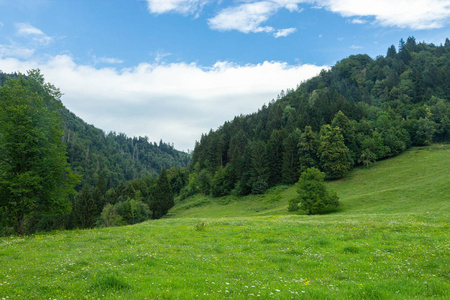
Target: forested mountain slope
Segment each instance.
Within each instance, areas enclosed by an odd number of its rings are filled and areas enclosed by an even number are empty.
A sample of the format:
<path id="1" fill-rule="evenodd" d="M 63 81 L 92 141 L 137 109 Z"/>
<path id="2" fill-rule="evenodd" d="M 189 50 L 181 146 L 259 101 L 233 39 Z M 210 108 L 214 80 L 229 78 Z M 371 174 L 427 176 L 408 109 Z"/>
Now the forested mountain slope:
<path id="1" fill-rule="evenodd" d="M 410 36 L 406 42 L 400 41 L 398 53 L 394 45 L 389 48 L 385 57 L 381 56 L 374 59 L 366 55 L 354 55 L 339 62 L 329 70 L 303 83 L 295 90 L 282 91 L 277 100 L 263 106 L 257 113 L 239 116 L 202 136 L 194 150 L 189 185 L 186 189 L 187 195 L 199 192 L 220 196 L 232 193 L 243 195 L 251 193 L 260 193 L 269 187 L 281 183 L 291 184 L 298 180 L 300 172 L 314 166 L 325 172 L 328 178 L 343 178 L 351 167 L 358 164 L 369 164 L 373 161 L 397 155 L 413 145 L 427 145 L 434 141 L 448 141 L 450 137 L 450 40 L 446 39 L 445 45 L 436 46 L 432 44 L 418 43 Z"/>
<path id="2" fill-rule="evenodd" d="M 157 176 L 163 168 L 179 167 L 182 168 L 187 166 L 191 159 L 189 154 L 177 150 L 171 145 L 161 141 L 158 143 L 149 141 L 148 137 L 127 137 L 125 134 L 112 132 L 106 134 L 101 130 L 93 126 L 86 123 L 81 119 L 66 109 L 62 111 L 62 120 L 64 128 L 64 141 L 67 147 L 69 162 L 76 173 L 82 174 L 85 182 L 90 185 L 94 185 L 100 172 L 104 172 L 103 176 L 106 178 L 108 188 L 117 187 L 120 182 L 132 180 L 148 176 Z"/>
<path id="3" fill-rule="evenodd" d="M 0 73 L 0 90 L 4 94 L 0 99 L 4 109 L 2 110 L 1 149 L 6 151 L 0 166 L 5 167 L 1 169 L 2 181 L 0 186 L 3 194 L 0 198 L 0 236 L 10 234 L 15 231 L 20 234 L 55 229 L 89 228 L 96 226 L 108 226 L 137 223 L 152 218 L 161 218 L 173 204 L 173 192 L 177 193 L 186 183 L 187 175 L 185 168 L 191 160 L 190 154 L 175 150 L 173 146 L 162 142 L 152 143 L 145 137 L 128 137 L 124 134 L 111 133 L 107 134 L 91 125 L 87 124 L 64 107 L 60 100 L 61 92 L 50 83 L 46 83 L 39 70 L 30 70 L 27 76 Z M 41 190 L 50 191 L 51 183 L 55 181 L 56 176 L 49 175 L 49 168 L 45 171 L 27 170 L 35 166 L 44 165 L 49 159 L 40 155 L 30 156 L 35 145 L 42 145 L 41 154 L 50 149 L 62 149 L 61 164 L 69 162 L 67 176 L 73 184 L 66 194 L 54 196 L 51 200 L 63 204 L 61 210 L 52 210 L 56 205 L 46 206 L 42 208 L 28 205 L 21 189 L 28 192 L 35 203 L 44 203 L 43 199 L 49 199 L 35 192 Z M 50 116 L 56 127 L 53 135 L 44 131 L 50 123 L 25 110 L 37 106 Z M 30 190 L 21 178 L 33 178 L 35 190 Z M 17 112 L 27 114 L 28 120 L 21 117 L 16 118 L 9 112 Z M 44 175 L 49 184 L 43 185 L 40 174 Z M 16 206 L 21 208 L 14 214 Z M 22 136 L 14 135 L 18 131 Z M 43 134 L 36 137 L 36 132 Z M 50 140 L 55 142 L 50 145 Z"/>
<path id="4" fill-rule="evenodd" d="M 95 185 L 101 172 L 105 179 L 108 189 L 117 187 L 120 183 L 148 176 L 157 176 L 163 168 L 180 167 L 186 167 L 191 160 L 189 154 L 176 150 L 173 146 L 162 141 L 158 143 L 150 142 L 148 137 L 128 137 L 122 133 L 111 132 L 107 134 L 100 129 L 88 124 L 64 107 L 61 107 L 61 113 L 64 133 L 63 142 L 66 143 L 69 162 L 75 173 L 83 176 L 81 186 L 86 184 L 91 186 Z M 6 81 L 8 77 L 17 78 L 18 74 L 5 74 L 0 71 L 0 86 Z"/>

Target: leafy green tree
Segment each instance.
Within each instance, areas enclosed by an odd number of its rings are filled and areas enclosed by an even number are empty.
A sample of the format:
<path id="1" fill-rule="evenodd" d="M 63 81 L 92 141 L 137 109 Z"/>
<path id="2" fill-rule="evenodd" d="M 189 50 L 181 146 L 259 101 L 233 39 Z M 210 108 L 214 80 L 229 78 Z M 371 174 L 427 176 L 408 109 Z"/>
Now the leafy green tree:
<path id="1" fill-rule="evenodd" d="M 319 149 L 320 157 L 320 161 L 321 167 L 329 178 L 341 178 L 345 176 L 350 169 L 351 165 L 348 159 L 348 149 L 345 145 L 343 135 L 342 137 L 341 130 L 337 127 L 333 128 L 329 125 L 323 125 L 320 134 L 320 145 Z"/>
<path id="2" fill-rule="evenodd" d="M 139 200 L 132 199 L 128 199 L 128 200 L 115 204 L 114 207 L 118 215 L 120 215 L 124 221 L 128 224 L 135 224 L 149 219 L 151 212 L 147 204 Z"/>
<path id="3" fill-rule="evenodd" d="M 211 174 L 205 169 L 203 169 L 198 175 L 198 185 L 200 192 L 206 195 L 209 195 L 211 190 L 212 178 Z"/>
<path id="4" fill-rule="evenodd" d="M 420 118 L 417 123 L 417 127 L 416 131 L 415 140 L 416 145 L 427 145 L 431 144 L 434 133 L 436 130 L 436 125 L 433 121 L 426 118 Z"/>
<path id="5" fill-rule="evenodd" d="M 16 80 L 9 79 L 0 90 L 0 208 L 7 212 L 9 221 L 15 223 L 17 233 L 21 235 L 25 234 L 25 220 L 31 213 L 40 213 L 44 215 L 57 215 L 66 214 L 71 211 L 71 204 L 67 195 L 74 193 L 74 187 L 80 179 L 71 172 L 67 160 L 65 147 L 62 142 L 63 133 L 57 109 L 63 106 L 59 100 L 60 93 L 53 85 L 45 84 L 40 72 L 29 72 L 27 80 L 22 75 Z"/>
<path id="6" fill-rule="evenodd" d="M 122 218 L 117 212 L 113 204 L 107 203 L 109 204 L 106 204 L 97 222 L 97 226 L 102 227 L 111 227 L 124 225 L 124 222 Z"/>
<path id="7" fill-rule="evenodd" d="M 220 166 L 216 172 L 213 179 L 212 178 L 211 187 L 211 192 L 212 196 L 217 197 L 225 196 L 226 195 L 230 193 L 234 187 L 234 181 L 233 174 L 231 168 L 232 164 L 229 164 L 225 167 Z"/>
<path id="8" fill-rule="evenodd" d="M 300 204 L 300 208 L 306 211 L 309 215 L 314 214 L 320 214 L 335 209 L 339 207 L 339 199 L 335 192 L 328 192 L 324 183 L 325 174 L 316 168 L 309 168 L 304 172 L 302 173 L 297 184 L 297 192 L 299 195 L 297 199 L 292 199 L 289 204 L 289 211 L 296 211 L 298 208 L 298 204 Z"/>
<path id="9" fill-rule="evenodd" d="M 369 151 L 371 150 L 367 148 L 363 150 L 359 160 L 360 164 L 361 163 L 368 168 L 370 164 L 372 164 L 376 159 L 376 154 L 371 151 Z"/>

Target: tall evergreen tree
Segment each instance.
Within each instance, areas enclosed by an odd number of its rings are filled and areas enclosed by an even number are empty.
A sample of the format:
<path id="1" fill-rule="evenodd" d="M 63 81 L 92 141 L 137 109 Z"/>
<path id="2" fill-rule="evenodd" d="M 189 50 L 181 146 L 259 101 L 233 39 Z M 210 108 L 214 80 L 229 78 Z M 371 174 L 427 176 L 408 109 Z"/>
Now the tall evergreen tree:
<path id="1" fill-rule="evenodd" d="M 282 174 L 282 178 L 284 183 L 291 184 L 295 183 L 298 179 L 299 175 L 300 160 L 298 155 L 299 151 L 298 145 L 300 140 L 301 134 L 301 130 L 297 129 L 291 133 L 290 133 L 284 141 L 283 146 L 283 151 Z"/>
<path id="2" fill-rule="evenodd" d="M 76 195 L 74 203 L 73 212 L 75 216 L 76 221 L 76 225 L 82 228 L 90 228 L 94 226 L 96 222 L 96 217 L 100 215 L 97 210 L 97 204 L 89 188 L 86 184 L 81 191 Z"/>
<path id="3" fill-rule="evenodd" d="M 267 184 L 271 186 L 275 185 L 281 182 L 282 176 L 282 172 L 281 172 L 283 161 L 283 149 L 284 133 L 279 130 L 273 130 L 271 135 L 267 143 L 267 156 L 269 168 L 269 176 Z"/>
<path id="4" fill-rule="evenodd" d="M 261 180 L 267 182 L 270 176 L 268 163 L 266 153 L 266 144 L 262 141 L 256 141 L 250 143 L 251 155 L 251 161 L 252 169 L 251 167 L 252 175 L 252 183 L 256 181 Z"/>
<path id="5" fill-rule="evenodd" d="M 319 148 L 321 169 L 326 173 L 327 177 L 334 178 L 340 178 L 345 176 L 350 169 L 351 165 L 348 159 L 348 149 L 345 145 L 341 130 L 337 127 L 332 128 L 330 125 L 325 125 L 321 127 L 320 136 L 320 146 Z"/>
<path id="6" fill-rule="evenodd" d="M 153 219 L 159 219 L 167 213 L 170 208 L 174 206 L 174 197 L 167 175 L 166 169 L 163 169 L 160 174 L 151 194 L 151 198 L 149 207 L 153 214 Z"/>
<path id="7" fill-rule="evenodd" d="M 331 124 L 332 128 L 338 127 L 341 131 L 344 141 L 345 145 L 349 148 L 349 159 L 352 164 L 357 160 L 357 154 L 358 148 L 355 142 L 355 135 L 354 130 L 352 124 L 345 114 L 340 110 L 339 110 L 334 117 Z"/>
<path id="8" fill-rule="evenodd" d="M 316 136 L 312 130 L 311 126 L 306 126 L 304 133 L 301 134 L 300 139 L 298 146 L 299 150 L 298 154 L 299 158 L 300 170 L 300 174 L 307 169 L 311 167 L 317 167 L 319 164 L 318 152 L 319 146 L 319 142 L 316 137 Z"/>

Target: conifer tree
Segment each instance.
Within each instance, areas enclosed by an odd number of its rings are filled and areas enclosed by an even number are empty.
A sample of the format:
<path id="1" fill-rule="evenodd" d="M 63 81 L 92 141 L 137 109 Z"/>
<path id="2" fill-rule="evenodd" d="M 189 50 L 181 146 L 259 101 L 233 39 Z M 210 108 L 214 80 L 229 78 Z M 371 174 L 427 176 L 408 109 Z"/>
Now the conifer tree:
<path id="1" fill-rule="evenodd" d="M 350 169 L 351 165 L 348 159 L 348 149 L 345 145 L 341 130 L 337 127 L 332 128 L 330 125 L 325 125 L 321 127 L 320 136 L 320 146 L 319 148 L 321 169 L 326 173 L 327 177 L 332 178 L 341 178 L 345 176 Z"/>
<path id="2" fill-rule="evenodd" d="M 163 169 L 160 174 L 151 194 L 151 198 L 149 206 L 153 214 L 153 219 L 159 219 L 167 213 L 170 208 L 174 206 L 174 197 L 167 175 L 166 169 Z"/>
<path id="3" fill-rule="evenodd" d="M 304 133 L 301 134 L 300 139 L 298 146 L 299 150 L 298 157 L 299 155 L 300 170 L 300 174 L 307 169 L 311 167 L 316 167 L 319 165 L 318 150 L 319 146 L 319 142 L 316 137 L 312 130 L 311 126 L 306 126 Z"/>
<path id="4" fill-rule="evenodd" d="M 291 184 L 295 183 L 298 179 L 299 175 L 299 171 L 300 161 L 298 156 L 299 150 L 298 145 L 300 140 L 301 132 L 298 128 L 290 134 L 288 136 L 284 141 L 283 146 L 283 151 L 282 174 L 282 178 L 284 183 Z"/>

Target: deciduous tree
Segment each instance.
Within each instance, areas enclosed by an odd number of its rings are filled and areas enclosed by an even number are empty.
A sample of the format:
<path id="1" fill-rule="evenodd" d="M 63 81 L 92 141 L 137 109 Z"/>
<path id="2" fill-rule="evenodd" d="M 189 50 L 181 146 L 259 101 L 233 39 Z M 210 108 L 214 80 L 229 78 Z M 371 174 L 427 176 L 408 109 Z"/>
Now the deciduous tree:
<path id="1" fill-rule="evenodd" d="M 56 215 L 69 213 L 71 209 L 71 203 L 67 196 L 74 192 L 74 187 L 79 178 L 71 172 L 67 160 L 65 147 L 62 142 L 63 133 L 57 108 L 62 105 L 59 99 L 60 92 L 53 86 L 45 83 L 43 78 L 37 70 L 28 73 L 28 78 L 21 76 L 17 79 L 9 79 L 0 90 L 0 209 L 4 210 L 9 220 L 15 223 L 17 233 L 21 235 L 25 234 L 25 219 L 32 213 L 40 213 L 46 215 Z"/>

